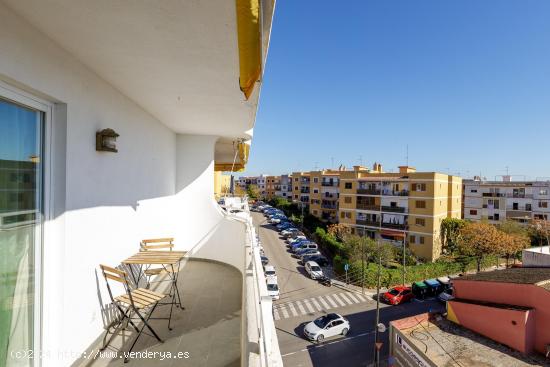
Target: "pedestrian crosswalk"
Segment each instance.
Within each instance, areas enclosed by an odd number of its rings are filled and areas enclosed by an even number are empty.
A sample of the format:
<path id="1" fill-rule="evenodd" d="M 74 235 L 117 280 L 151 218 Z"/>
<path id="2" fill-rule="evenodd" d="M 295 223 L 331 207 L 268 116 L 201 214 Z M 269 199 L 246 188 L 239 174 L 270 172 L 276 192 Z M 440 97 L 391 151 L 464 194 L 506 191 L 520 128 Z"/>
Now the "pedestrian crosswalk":
<path id="1" fill-rule="evenodd" d="M 327 310 L 339 308 L 361 303 L 374 302 L 369 296 L 351 292 L 342 292 L 338 293 L 333 293 L 310 298 L 273 304 L 273 311 L 274 319 L 278 320 L 321 312 L 326 312 Z"/>

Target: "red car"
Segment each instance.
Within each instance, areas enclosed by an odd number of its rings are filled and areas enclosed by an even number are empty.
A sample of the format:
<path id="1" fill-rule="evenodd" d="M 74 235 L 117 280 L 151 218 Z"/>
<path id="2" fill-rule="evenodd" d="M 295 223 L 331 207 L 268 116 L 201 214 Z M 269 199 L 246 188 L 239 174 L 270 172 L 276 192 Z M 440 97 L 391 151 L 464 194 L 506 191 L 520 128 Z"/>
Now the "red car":
<path id="1" fill-rule="evenodd" d="M 383 295 L 384 300 L 393 305 L 397 305 L 404 302 L 412 300 L 414 296 L 410 287 L 397 286 L 391 289 Z"/>

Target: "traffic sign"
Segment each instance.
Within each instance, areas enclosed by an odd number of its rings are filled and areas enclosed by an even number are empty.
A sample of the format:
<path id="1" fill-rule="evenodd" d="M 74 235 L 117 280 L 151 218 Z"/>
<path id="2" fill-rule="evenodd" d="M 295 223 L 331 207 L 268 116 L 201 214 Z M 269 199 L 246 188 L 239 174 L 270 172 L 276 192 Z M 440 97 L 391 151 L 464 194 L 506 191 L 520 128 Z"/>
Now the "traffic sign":
<path id="1" fill-rule="evenodd" d="M 349 269 L 349 265 L 347 262 L 344 266 L 344 270 L 347 272 Z"/>
<path id="2" fill-rule="evenodd" d="M 375 345 L 377 350 L 379 351 L 382 347 L 383 343 L 381 342 L 376 342 Z"/>

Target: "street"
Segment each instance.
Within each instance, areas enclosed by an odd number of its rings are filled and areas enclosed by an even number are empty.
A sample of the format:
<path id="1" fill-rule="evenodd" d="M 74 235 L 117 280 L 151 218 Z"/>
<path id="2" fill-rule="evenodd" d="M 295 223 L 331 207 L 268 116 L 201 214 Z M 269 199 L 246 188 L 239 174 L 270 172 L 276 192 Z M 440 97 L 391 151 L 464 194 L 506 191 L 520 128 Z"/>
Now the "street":
<path id="1" fill-rule="evenodd" d="M 254 212 L 252 215 L 267 257 L 276 270 L 280 292 L 280 299 L 274 302 L 274 316 L 283 361 L 286 366 L 368 366 L 374 362 L 374 328 L 376 313 L 376 303 L 373 299 L 373 291 L 362 293 L 352 292 L 336 287 L 326 287 L 309 278 L 304 269 L 287 250 L 286 245 L 273 226 L 269 225 L 262 214 Z M 322 344 L 311 342 L 303 337 L 302 330 L 305 324 L 329 312 L 339 313 L 350 321 L 351 329 L 346 337 L 327 338 Z M 414 301 L 396 306 L 380 303 L 380 321 L 388 327 L 389 321 L 433 310 L 441 310 L 443 306 L 435 300 Z M 379 334 L 380 339 L 383 343 L 381 354 L 381 365 L 384 366 L 388 355 L 388 332 Z"/>

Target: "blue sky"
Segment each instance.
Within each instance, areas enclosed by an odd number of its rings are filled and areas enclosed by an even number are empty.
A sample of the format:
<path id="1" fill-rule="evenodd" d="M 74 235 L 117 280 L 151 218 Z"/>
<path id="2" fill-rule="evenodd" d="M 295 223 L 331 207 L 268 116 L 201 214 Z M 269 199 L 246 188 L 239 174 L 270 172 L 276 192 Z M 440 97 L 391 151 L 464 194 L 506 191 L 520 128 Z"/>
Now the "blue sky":
<path id="1" fill-rule="evenodd" d="M 268 59 L 250 159 L 245 174 L 278 174 L 343 164 L 349 167 L 361 161 L 370 167 L 374 161 L 381 162 L 387 171 L 405 163 L 407 143 L 410 164 L 420 170 L 448 172 L 468 177 L 480 173 L 490 179 L 507 173 L 534 178 L 550 175 L 550 155 L 547 148 L 550 141 L 550 0 L 381 1 L 363 0 L 349 1 L 279 0 L 277 4 Z"/>

